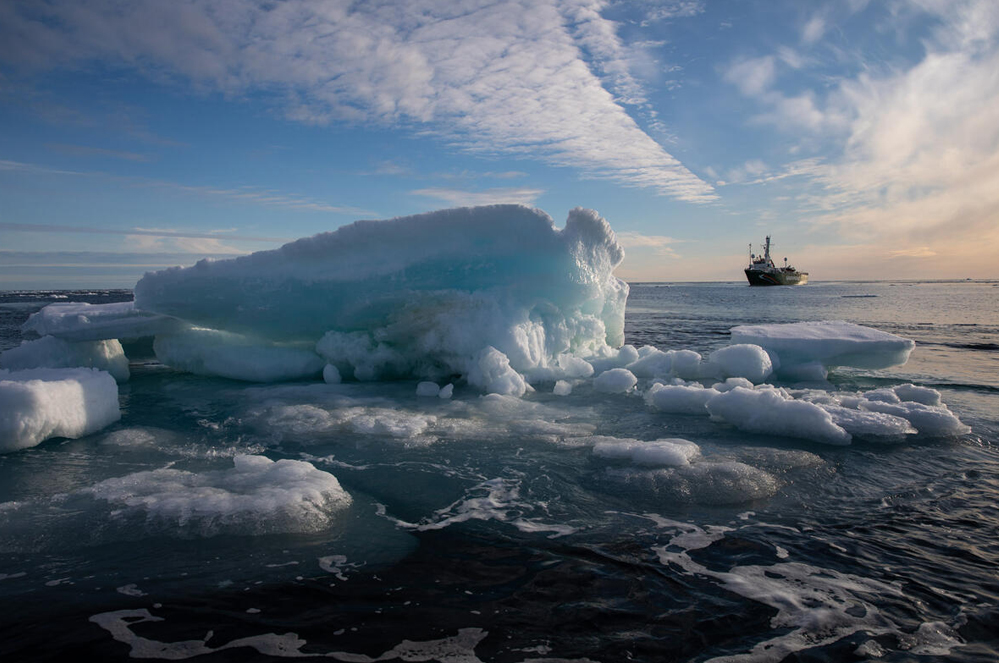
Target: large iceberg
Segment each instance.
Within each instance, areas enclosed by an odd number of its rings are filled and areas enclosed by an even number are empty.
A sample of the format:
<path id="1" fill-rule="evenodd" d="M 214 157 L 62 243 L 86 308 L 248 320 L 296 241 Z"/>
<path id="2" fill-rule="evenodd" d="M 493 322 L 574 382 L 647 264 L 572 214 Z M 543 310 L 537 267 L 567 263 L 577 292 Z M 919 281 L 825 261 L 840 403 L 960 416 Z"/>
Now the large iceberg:
<path id="1" fill-rule="evenodd" d="M 146 274 L 136 285 L 134 305 L 47 307 L 24 326 L 26 330 L 76 341 L 154 335 L 157 357 L 165 364 L 204 374 L 259 381 L 306 378 L 325 373 L 359 381 L 419 377 L 441 383 L 457 375 L 483 391 L 519 395 L 531 389 L 529 380 L 579 376 L 581 369 L 570 357 L 607 357 L 624 342 L 624 312 L 629 286 L 611 273 L 625 255 L 608 223 L 592 210 L 572 209 L 562 230 L 543 211 L 516 204 L 446 210 L 384 221 L 362 221 L 271 250 L 222 261 L 202 261 L 192 266 Z"/>

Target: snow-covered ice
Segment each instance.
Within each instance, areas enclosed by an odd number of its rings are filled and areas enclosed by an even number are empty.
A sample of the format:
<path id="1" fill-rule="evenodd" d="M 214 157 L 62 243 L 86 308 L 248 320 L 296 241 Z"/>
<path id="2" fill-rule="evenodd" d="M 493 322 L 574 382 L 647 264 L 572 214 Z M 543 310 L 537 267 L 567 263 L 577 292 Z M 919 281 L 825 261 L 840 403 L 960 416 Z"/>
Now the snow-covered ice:
<path id="1" fill-rule="evenodd" d="M 13 370 L 40 368 L 74 368 L 81 367 L 101 369 L 108 372 L 119 382 L 126 382 L 130 376 L 127 358 L 119 341 L 115 339 L 74 342 L 51 336 L 45 336 L 39 339 L 23 341 L 21 345 L 0 353 L 0 367 Z"/>
<path id="2" fill-rule="evenodd" d="M 117 383 L 109 373 L 91 368 L 41 368 L 19 371 L 0 370 L 0 453 L 36 446 L 43 441 L 55 437 L 78 438 L 95 432 L 119 420 L 121 416 L 119 407 Z"/>
<path id="3" fill-rule="evenodd" d="M 841 321 L 821 321 L 781 324 L 735 326 L 731 331 L 731 343 L 736 344 L 750 344 L 762 347 L 774 358 L 777 372 L 791 376 L 810 379 L 825 376 L 818 371 L 831 367 L 844 366 L 872 369 L 880 369 L 905 364 L 915 344 L 912 340 L 872 328 Z"/>

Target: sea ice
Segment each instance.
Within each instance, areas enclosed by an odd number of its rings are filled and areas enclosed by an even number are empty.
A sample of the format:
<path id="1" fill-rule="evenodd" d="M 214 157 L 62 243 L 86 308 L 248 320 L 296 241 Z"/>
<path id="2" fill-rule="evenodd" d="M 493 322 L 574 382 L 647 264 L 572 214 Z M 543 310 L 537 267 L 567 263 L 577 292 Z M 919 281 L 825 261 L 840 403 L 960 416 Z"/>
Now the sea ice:
<path id="1" fill-rule="evenodd" d="M 118 340 L 103 340 L 73 342 L 51 336 L 45 336 L 39 339 L 23 341 L 21 345 L 0 353 L 0 367 L 13 370 L 40 368 L 75 368 L 80 367 L 95 368 L 109 372 L 119 382 L 126 382 L 130 376 L 127 358 Z"/>
<path id="2" fill-rule="evenodd" d="M 109 373 L 91 368 L 40 368 L 20 371 L 0 370 L 0 453 L 31 447 L 53 437 L 78 438 L 97 431 L 120 419 L 117 383 Z"/>
<path id="3" fill-rule="evenodd" d="M 197 473 L 169 468 L 135 473 L 103 481 L 82 491 L 115 507 L 115 518 L 124 519 L 134 518 L 139 526 L 173 535 L 206 537 L 224 533 L 240 535 L 285 532 L 317 532 L 328 527 L 337 513 L 348 507 L 352 501 L 333 475 L 318 469 L 308 462 L 285 459 L 274 461 L 262 456 L 235 456 L 232 469 Z"/>
<path id="4" fill-rule="evenodd" d="M 706 405 L 713 398 L 721 393 L 713 388 L 706 388 L 696 382 L 689 385 L 679 384 L 665 384 L 657 383 L 652 385 L 645 394 L 645 401 L 657 411 L 678 414 L 707 414 Z"/>
<path id="5" fill-rule="evenodd" d="M 628 370 L 624 368 L 613 368 L 602 373 L 593 380 L 593 386 L 596 391 L 607 393 L 625 393 L 631 390 L 637 383 L 637 378 Z"/>
<path id="6" fill-rule="evenodd" d="M 859 368 L 878 369 L 904 364 L 915 345 L 914 341 L 872 328 L 841 321 L 821 321 L 784 324 L 738 326 L 731 329 L 731 343 L 736 344 L 754 344 L 762 347 L 773 357 L 776 370 L 781 374 L 790 374 L 796 377 L 820 377 L 816 367 L 850 366 Z"/>
<path id="7" fill-rule="evenodd" d="M 832 415 L 814 403 L 794 399 L 785 391 L 771 388 L 755 389 L 738 387 L 709 399 L 705 406 L 711 415 L 748 432 L 773 434 L 801 438 L 834 445 L 848 445 L 851 441 L 850 434 L 834 422 Z"/>
<path id="8" fill-rule="evenodd" d="M 763 383 L 773 373 L 773 364 L 768 352 L 758 345 L 740 343 L 721 348 L 711 353 L 708 359 L 706 372 L 714 373 L 716 377 L 723 378 L 740 377 L 748 380 L 755 384 Z"/>
<path id="9" fill-rule="evenodd" d="M 97 305 L 82 303 L 56 303 L 48 305 L 32 315 L 22 327 L 23 331 L 36 333 L 40 336 L 52 336 L 73 342 L 111 339 L 130 340 L 178 331 L 187 325 L 175 319 L 137 309 L 132 301 Z"/>
<path id="10" fill-rule="evenodd" d="M 681 438 L 669 438 L 645 442 L 637 440 L 606 437 L 597 437 L 593 450 L 595 456 L 612 459 L 629 461 L 637 465 L 656 467 L 683 466 L 689 465 L 692 460 L 700 457 L 701 453 L 700 448 L 697 444 Z"/>

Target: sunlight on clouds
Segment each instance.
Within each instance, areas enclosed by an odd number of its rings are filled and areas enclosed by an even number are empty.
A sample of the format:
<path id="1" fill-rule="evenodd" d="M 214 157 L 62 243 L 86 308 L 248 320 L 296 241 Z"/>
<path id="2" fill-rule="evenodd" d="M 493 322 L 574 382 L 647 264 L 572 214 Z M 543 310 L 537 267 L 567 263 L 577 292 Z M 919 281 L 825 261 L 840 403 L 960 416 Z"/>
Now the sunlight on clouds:
<path id="1" fill-rule="evenodd" d="M 148 253 L 182 253 L 216 255 L 242 255 L 250 252 L 223 243 L 220 239 L 200 237 L 188 237 L 152 234 L 166 231 L 150 228 L 135 228 L 144 234 L 126 234 L 122 248 L 125 252 Z"/>
<path id="2" fill-rule="evenodd" d="M 970 270 L 971 260 L 995 262 L 986 256 L 999 245 L 999 53 L 999 4 L 991 0 L 915 0 L 895 6 L 900 15 L 933 19 L 937 24 L 921 42 L 925 54 L 909 67 L 861 66 L 856 74 L 821 88 L 791 91 L 783 82 L 789 59 L 768 56 L 736 61 L 724 72 L 725 80 L 767 109 L 755 119 L 776 125 L 785 133 L 840 146 L 838 155 L 796 161 L 747 183 L 760 185 L 796 175 L 813 184 L 797 197 L 808 220 L 817 226 L 835 229 L 842 239 L 871 245 L 861 251 L 851 250 L 873 264 L 889 259 L 933 260 L 933 269 Z M 827 17 L 816 15 L 803 28 L 802 43 L 813 46 L 831 32 Z M 728 176 L 731 181 L 750 180 L 741 169 Z M 806 60 L 794 64 L 812 65 Z"/>
<path id="3" fill-rule="evenodd" d="M 715 199 L 714 190 L 643 132 L 582 58 L 581 49 L 588 51 L 616 96 L 635 104 L 644 99 L 640 86 L 632 79 L 613 25 L 598 14 L 604 3 L 591 0 L 422 1 L 403 3 L 312 2 L 300 0 L 271 4 L 215 0 L 169 5 L 151 0 L 122 3 L 106 0 L 67 2 L 14 2 L 1 11 L 0 58 L 33 68 L 76 67 L 95 61 L 135 67 L 153 78 L 182 77 L 200 88 L 235 96 L 263 93 L 284 106 L 287 118 L 316 125 L 345 121 L 407 127 L 422 126 L 447 143 L 471 152 L 519 155 L 578 170 L 587 176 L 650 189 L 682 200 L 701 202 Z M 698 3 L 665 4 L 677 16 L 697 11 Z"/>

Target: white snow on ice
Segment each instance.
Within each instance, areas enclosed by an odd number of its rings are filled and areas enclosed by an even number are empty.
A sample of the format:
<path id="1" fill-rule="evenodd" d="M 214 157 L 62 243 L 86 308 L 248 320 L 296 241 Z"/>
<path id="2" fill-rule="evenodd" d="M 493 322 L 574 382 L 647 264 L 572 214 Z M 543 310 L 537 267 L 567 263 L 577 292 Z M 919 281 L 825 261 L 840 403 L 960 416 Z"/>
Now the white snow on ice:
<path id="1" fill-rule="evenodd" d="M 120 419 L 117 383 L 109 373 L 91 368 L 41 368 L 19 371 L 0 370 L 0 453 L 36 446 L 43 441 L 55 437 L 78 438 L 97 431 Z"/>

